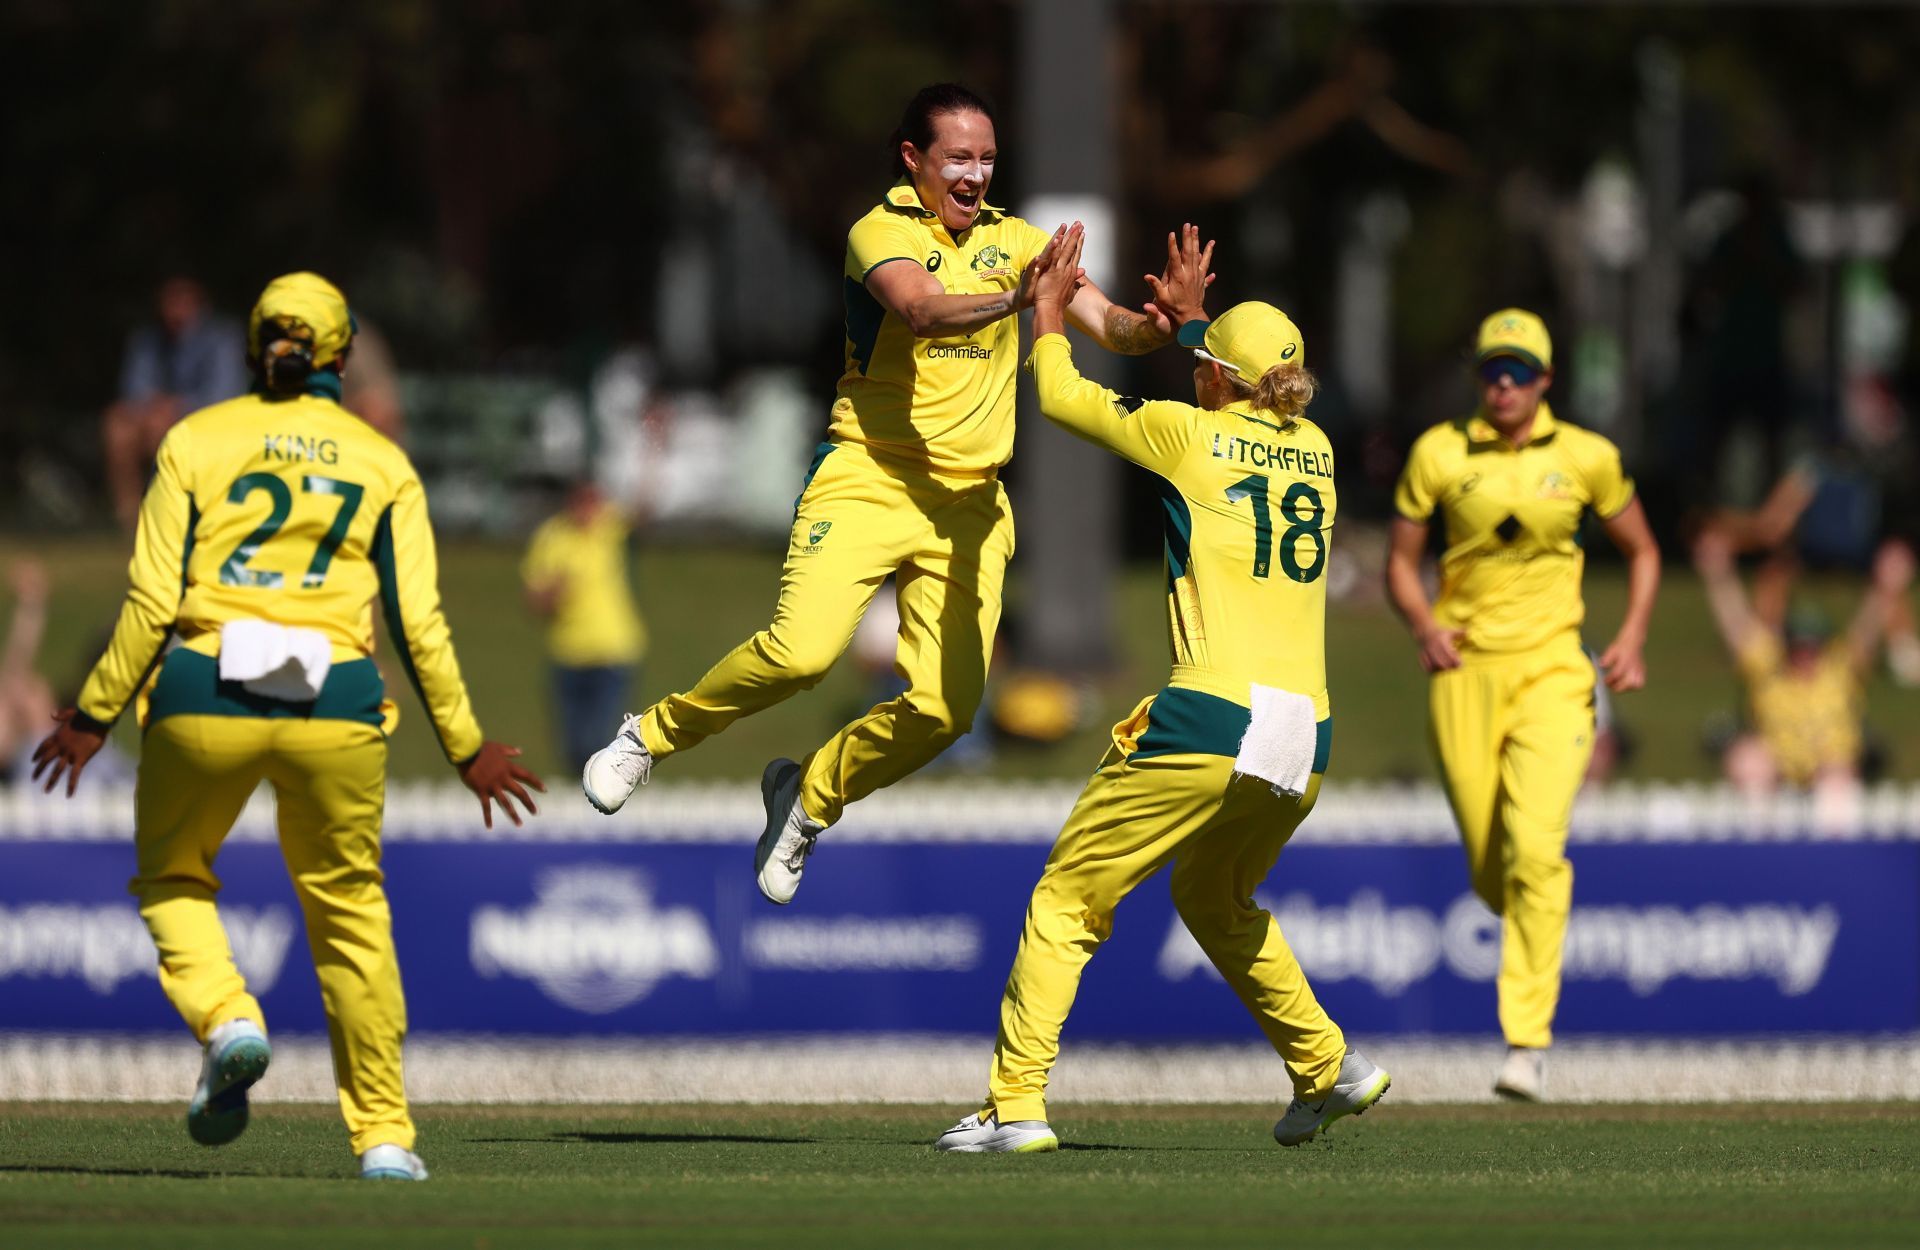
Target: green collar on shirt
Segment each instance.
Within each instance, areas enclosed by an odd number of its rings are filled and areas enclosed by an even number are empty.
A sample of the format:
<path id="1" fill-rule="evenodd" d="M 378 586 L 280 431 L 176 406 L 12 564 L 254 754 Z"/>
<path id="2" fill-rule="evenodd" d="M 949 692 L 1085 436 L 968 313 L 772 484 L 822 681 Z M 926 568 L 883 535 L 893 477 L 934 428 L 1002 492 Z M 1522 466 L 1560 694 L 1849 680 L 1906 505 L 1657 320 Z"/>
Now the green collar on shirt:
<path id="1" fill-rule="evenodd" d="M 303 394 L 329 399 L 336 403 L 342 402 L 343 382 L 340 373 L 330 368 L 321 368 L 313 371 L 307 379 Z M 272 399 L 281 397 L 269 395 L 262 386 L 257 383 L 251 388 L 251 393 Z"/>

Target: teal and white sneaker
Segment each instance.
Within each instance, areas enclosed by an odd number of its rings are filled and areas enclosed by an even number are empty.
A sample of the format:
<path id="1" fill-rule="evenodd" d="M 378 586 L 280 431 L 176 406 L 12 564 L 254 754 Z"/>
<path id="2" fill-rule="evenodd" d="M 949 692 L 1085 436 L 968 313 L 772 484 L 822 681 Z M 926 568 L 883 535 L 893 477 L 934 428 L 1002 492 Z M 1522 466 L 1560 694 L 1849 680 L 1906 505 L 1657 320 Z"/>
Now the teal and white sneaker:
<path id="1" fill-rule="evenodd" d="M 1014 1121 L 1001 1124 L 991 1112 L 985 1120 L 974 1112 L 942 1134 L 934 1144 L 936 1150 L 960 1153 L 1035 1153 L 1059 1150 L 1059 1140 L 1045 1120 Z"/>
<path id="2" fill-rule="evenodd" d="M 249 1119 L 248 1091 L 267 1072 L 272 1052 L 264 1031 L 251 1019 L 236 1019 L 217 1027 L 209 1037 L 204 1048 L 202 1072 L 187 1113 L 187 1125 L 192 1140 L 207 1146 L 223 1145 L 237 1138 L 246 1129 Z"/>
<path id="3" fill-rule="evenodd" d="M 1306 1143 L 1336 1120 L 1345 1116 L 1362 1114 L 1376 1103 L 1387 1091 L 1391 1083 L 1390 1073 L 1367 1060 L 1358 1050 L 1349 1048 L 1343 1060 L 1333 1091 L 1322 1102 L 1309 1104 L 1295 1097 L 1285 1115 L 1274 1127 L 1274 1138 L 1283 1146 L 1295 1146 Z"/>
<path id="4" fill-rule="evenodd" d="M 372 1147 L 360 1156 L 360 1178 L 364 1180 L 391 1180 L 424 1181 L 430 1176 L 423 1161 L 413 1152 L 395 1144 L 383 1144 Z"/>

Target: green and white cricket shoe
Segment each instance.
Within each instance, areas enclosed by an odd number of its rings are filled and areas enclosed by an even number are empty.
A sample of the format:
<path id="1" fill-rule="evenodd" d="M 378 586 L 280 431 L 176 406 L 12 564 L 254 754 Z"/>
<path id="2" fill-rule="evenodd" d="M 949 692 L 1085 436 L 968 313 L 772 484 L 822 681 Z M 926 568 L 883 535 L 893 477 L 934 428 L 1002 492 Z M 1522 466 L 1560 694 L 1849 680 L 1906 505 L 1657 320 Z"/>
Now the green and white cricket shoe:
<path id="1" fill-rule="evenodd" d="M 1544 1067 L 1545 1050 L 1511 1046 L 1493 1088 L 1495 1094 L 1510 1101 L 1523 1102 L 1540 1102 L 1545 1097 Z"/>
<path id="2" fill-rule="evenodd" d="M 383 1144 L 372 1147 L 360 1156 L 360 1178 L 364 1180 L 387 1180 L 424 1181 L 430 1177 L 422 1159 L 408 1149 L 394 1144 Z"/>
<path id="3" fill-rule="evenodd" d="M 1295 1146 L 1306 1143 L 1336 1120 L 1348 1115 L 1359 1115 L 1372 1107 L 1387 1091 L 1391 1083 L 1390 1073 L 1367 1060 L 1358 1050 L 1348 1048 L 1332 1092 L 1320 1103 L 1307 1103 L 1297 1098 L 1292 1101 L 1283 1117 L 1274 1127 L 1274 1138 L 1283 1146 Z"/>
<path id="4" fill-rule="evenodd" d="M 201 1075 L 187 1113 L 187 1127 L 193 1140 L 205 1146 L 219 1146 L 234 1140 L 246 1129 L 249 1119 L 248 1090 L 266 1073 L 271 1059 L 271 1048 L 261 1026 L 249 1019 L 235 1019 L 216 1028 L 205 1043 Z"/>
<path id="5" fill-rule="evenodd" d="M 617 811 L 638 787 L 649 780 L 653 759 L 640 736 L 638 716 L 628 715 L 612 741 L 591 756 L 583 768 L 582 787 L 586 798 L 597 811 L 610 815 Z"/>
<path id="6" fill-rule="evenodd" d="M 1034 1120 L 1000 1123 L 991 1112 L 984 1121 L 977 1112 L 968 1116 L 943 1133 L 934 1144 L 936 1150 L 960 1153 L 1035 1153 L 1059 1150 L 1059 1140 L 1045 1120 Z"/>
<path id="7" fill-rule="evenodd" d="M 802 771 L 796 762 L 781 757 L 766 765 L 761 783 L 767 823 L 755 849 L 756 880 L 761 893 L 772 902 L 783 905 L 789 903 L 797 891 L 805 865 L 824 827 L 807 817 L 798 795 Z"/>

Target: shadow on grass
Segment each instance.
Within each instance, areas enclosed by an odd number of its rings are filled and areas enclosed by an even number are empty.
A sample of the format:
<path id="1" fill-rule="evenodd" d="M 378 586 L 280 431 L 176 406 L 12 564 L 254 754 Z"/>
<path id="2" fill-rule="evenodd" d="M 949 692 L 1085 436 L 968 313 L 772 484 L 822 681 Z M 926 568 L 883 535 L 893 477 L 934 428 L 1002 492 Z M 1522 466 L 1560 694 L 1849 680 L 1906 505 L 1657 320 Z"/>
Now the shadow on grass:
<path id="1" fill-rule="evenodd" d="M 11 1173 L 53 1175 L 86 1175 L 164 1178 L 202 1180 L 228 1176 L 229 1174 L 198 1170 L 182 1170 L 147 1168 L 129 1168 L 74 1165 L 0 1165 L 0 1173 Z"/>
<path id="2" fill-rule="evenodd" d="M 569 1131 L 555 1133 L 542 1137 L 476 1137 L 467 1140 L 477 1144 L 529 1143 L 534 1144 L 690 1144 L 713 1143 L 746 1144 L 818 1144 L 818 1139 L 806 1137 L 784 1137 L 725 1134 Z"/>

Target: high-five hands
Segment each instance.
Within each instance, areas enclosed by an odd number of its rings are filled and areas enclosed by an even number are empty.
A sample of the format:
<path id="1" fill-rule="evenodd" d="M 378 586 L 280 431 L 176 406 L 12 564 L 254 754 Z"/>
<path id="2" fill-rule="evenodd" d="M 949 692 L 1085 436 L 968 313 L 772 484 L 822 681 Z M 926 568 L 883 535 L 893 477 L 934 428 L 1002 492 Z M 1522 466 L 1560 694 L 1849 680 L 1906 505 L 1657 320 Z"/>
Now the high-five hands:
<path id="1" fill-rule="evenodd" d="M 1068 304 L 1085 280 L 1085 271 L 1080 265 L 1084 242 L 1084 226 L 1076 221 L 1060 229 L 1029 271 L 1035 308 L 1048 303 L 1058 310 Z"/>
<path id="2" fill-rule="evenodd" d="M 1154 297 L 1143 306 L 1143 312 L 1153 319 L 1158 330 L 1169 336 L 1185 321 L 1204 319 L 1204 300 L 1207 289 L 1217 277 L 1209 271 L 1216 241 L 1208 240 L 1202 249 L 1198 227 L 1188 222 L 1177 232 L 1169 232 L 1167 239 L 1168 257 L 1165 271 L 1161 276 L 1144 275 Z"/>

